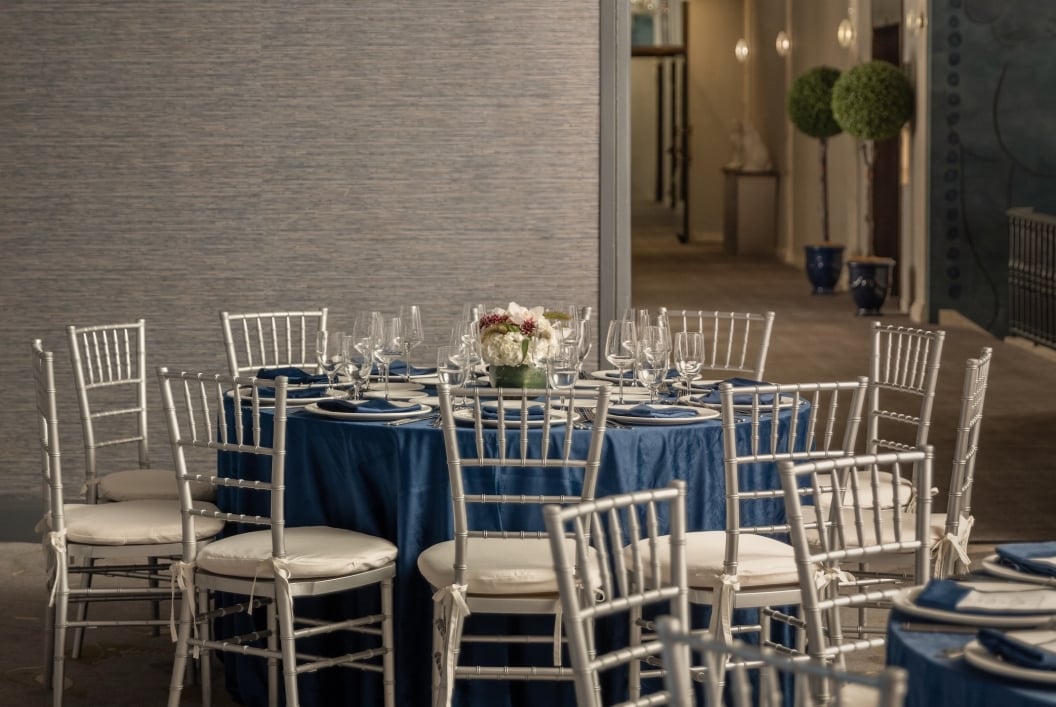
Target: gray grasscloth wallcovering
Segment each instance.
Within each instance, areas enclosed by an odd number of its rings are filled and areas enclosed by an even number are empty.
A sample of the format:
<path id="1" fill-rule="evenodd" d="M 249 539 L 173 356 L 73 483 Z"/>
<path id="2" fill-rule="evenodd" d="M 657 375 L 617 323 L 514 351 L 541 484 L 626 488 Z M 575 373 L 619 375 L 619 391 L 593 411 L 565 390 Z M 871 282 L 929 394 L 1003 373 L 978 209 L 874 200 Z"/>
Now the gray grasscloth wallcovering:
<path id="1" fill-rule="evenodd" d="M 465 301 L 598 304 L 598 0 L 440 0 L 402 3 L 232 0 L 224 2 L 6 0 L 0 7 L 0 226 L 4 380 L 0 426 L 6 494 L 34 494 L 38 487 L 28 363 L 30 339 L 40 336 L 57 353 L 65 469 L 77 481 L 83 458 L 63 327 L 147 318 L 148 364 L 214 370 L 224 365 L 217 312 L 330 306 L 333 328 L 348 326 L 355 310 L 418 302 L 427 317 L 427 357 Z M 156 465 L 169 462 L 161 415 L 152 413 L 152 455 Z"/>

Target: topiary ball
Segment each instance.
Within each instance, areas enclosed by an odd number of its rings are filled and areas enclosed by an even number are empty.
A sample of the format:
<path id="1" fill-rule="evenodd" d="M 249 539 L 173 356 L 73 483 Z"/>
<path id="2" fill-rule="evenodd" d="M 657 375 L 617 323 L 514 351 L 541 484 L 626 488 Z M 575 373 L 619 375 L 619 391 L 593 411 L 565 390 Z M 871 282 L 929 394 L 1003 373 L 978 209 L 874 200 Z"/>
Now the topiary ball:
<path id="1" fill-rule="evenodd" d="M 840 70 L 826 66 L 819 66 L 804 73 L 793 82 L 789 90 L 787 108 L 790 120 L 797 129 L 813 138 L 827 138 L 839 134 L 842 130 L 832 114 L 832 92 L 833 86 L 840 75 Z"/>
<path id="2" fill-rule="evenodd" d="M 888 62 L 876 60 L 861 64 L 842 74 L 836 81 L 832 90 L 832 109 L 835 120 L 846 132 L 858 139 L 876 141 L 895 137 L 913 114 L 914 104 L 914 92 L 909 80 L 899 68 Z"/>

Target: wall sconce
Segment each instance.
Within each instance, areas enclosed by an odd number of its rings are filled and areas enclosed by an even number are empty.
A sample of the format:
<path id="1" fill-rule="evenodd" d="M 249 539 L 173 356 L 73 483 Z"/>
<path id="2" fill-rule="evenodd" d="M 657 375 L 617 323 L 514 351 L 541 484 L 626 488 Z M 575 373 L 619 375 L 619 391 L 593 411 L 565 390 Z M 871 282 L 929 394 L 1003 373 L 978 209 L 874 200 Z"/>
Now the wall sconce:
<path id="1" fill-rule="evenodd" d="M 742 63 L 747 62 L 750 52 L 750 48 L 747 41 L 742 38 L 737 41 L 735 48 L 735 55 L 738 61 Z"/>
<path id="2" fill-rule="evenodd" d="M 927 19 L 925 13 L 921 10 L 912 10 L 907 13 L 905 21 L 906 27 L 909 33 L 913 35 L 917 35 L 924 30 L 927 24 Z"/>
<path id="3" fill-rule="evenodd" d="M 783 30 L 776 35 L 775 45 L 776 51 L 779 56 L 783 58 L 789 55 L 791 47 L 791 41 L 789 35 Z"/>
<path id="4" fill-rule="evenodd" d="M 839 23 L 836 34 L 838 43 L 843 48 L 850 48 L 854 42 L 855 38 L 855 28 L 851 19 L 845 18 Z"/>

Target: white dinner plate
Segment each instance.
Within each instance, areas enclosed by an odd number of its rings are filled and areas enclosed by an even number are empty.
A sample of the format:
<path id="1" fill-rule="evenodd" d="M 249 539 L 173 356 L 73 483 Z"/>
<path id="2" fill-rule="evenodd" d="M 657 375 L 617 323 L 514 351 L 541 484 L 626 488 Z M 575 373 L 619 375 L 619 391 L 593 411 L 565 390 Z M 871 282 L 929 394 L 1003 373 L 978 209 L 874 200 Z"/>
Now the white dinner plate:
<path id="1" fill-rule="evenodd" d="M 981 562 L 982 566 L 986 572 L 995 576 L 1016 580 L 1029 583 L 1050 586 L 1056 586 L 1056 577 L 1047 576 L 1033 573 L 1029 573 L 1020 571 L 1001 563 L 999 555 L 996 553 L 985 558 Z"/>
<path id="2" fill-rule="evenodd" d="M 672 425 L 691 424 L 720 417 L 720 413 L 716 410 L 701 408 L 683 408 L 696 414 L 692 417 L 669 417 L 651 418 L 632 415 L 621 415 L 620 411 L 635 406 L 614 406 L 610 405 L 608 417 L 614 421 L 626 424 L 637 425 Z M 665 405 L 657 405 L 657 407 L 672 407 Z"/>
<path id="3" fill-rule="evenodd" d="M 420 401 L 420 399 L 429 396 L 423 387 L 415 390 L 395 390 L 390 387 L 389 396 L 389 400 L 413 400 Z M 363 398 L 368 399 L 380 399 L 385 398 L 385 393 L 383 387 L 375 387 L 362 393 Z"/>
<path id="4" fill-rule="evenodd" d="M 721 380 L 713 379 L 694 379 L 690 384 L 689 390 L 693 392 L 700 391 L 700 392 L 709 391 L 717 387 Z M 687 387 L 681 381 L 681 379 L 674 379 L 670 386 L 678 390 L 686 391 Z"/>
<path id="5" fill-rule="evenodd" d="M 914 602 L 924 587 L 915 587 L 904 590 L 893 597 L 892 603 L 895 608 L 904 613 L 922 618 L 949 623 L 1001 628 L 1029 628 L 1041 626 L 1053 620 L 1053 614 L 1002 615 L 949 611 L 920 606 Z"/>
<path id="6" fill-rule="evenodd" d="M 398 410 L 371 412 L 347 412 L 326 410 L 313 403 L 306 406 L 305 410 L 312 413 L 331 418 L 354 421 L 376 421 L 391 420 L 428 414 L 434 411 L 432 407 L 415 402 L 393 403 L 399 405 L 406 404 L 406 409 Z"/>
<path id="7" fill-rule="evenodd" d="M 1056 684 L 1056 671 L 1044 669 L 1033 669 L 1008 662 L 988 650 L 977 640 L 973 640 L 964 646 L 964 657 L 967 662 L 978 669 L 1005 677 L 1049 684 Z"/>
<path id="8" fill-rule="evenodd" d="M 692 400 L 695 395 L 679 396 L 679 402 L 685 405 L 707 409 L 722 410 L 722 403 L 703 403 Z M 793 396 L 783 395 L 779 402 L 779 408 L 783 409 L 791 407 L 794 402 Z M 734 404 L 733 409 L 737 412 L 752 412 L 753 408 L 752 404 Z M 772 409 L 772 403 L 760 403 L 759 410 L 764 413 Z"/>
<path id="9" fill-rule="evenodd" d="M 425 386 L 421 383 L 413 380 L 410 382 L 390 379 L 389 388 L 390 391 L 412 391 L 425 389 Z M 385 388 L 383 379 L 377 378 L 371 377 L 370 391 L 384 391 Z"/>
<path id="10" fill-rule="evenodd" d="M 287 397 L 286 403 L 287 407 L 301 407 L 327 400 L 334 400 L 343 399 L 348 397 L 347 391 L 339 390 L 335 390 L 329 395 L 320 395 L 316 397 L 303 398 L 299 397 Z M 248 404 L 251 399 L 248 388 L 239 388 L 239 397 L 244 403 Z M 274 397 L 258 396 L 261 405 L 272 406 L 276 403 Z M 324 392 L 324 388 L 320 386 L 319 389 L 320 393 Z M 298 389 L 301 387 L 288 388 L 288 390 Z M 227 395 L 232 395 L 230 390 Z"/>
<path id="11" fill-rule="evenodd" d="M 587 378 L 580 376 L 577 380 L 574 387 L 586 389 L 587 388 L 599 388 L 610 384 L 615 381 L 610 381 L 607 379 Z M 585 374 L 591 376 L 594 374 Z"/>
<path id="12" fill-rule="evenodd" d="M 607 370 L 600 370 L 592 372 L 589 375 L 595 379 L 618 384 L 622 373 L 617 369 L 609 369 Z M 635 380 L 633 376 L 624 376 L 625 384 L 634 384 Z M 669 377 L 665 380 L 675 380 L 675 377 Z M 624 371 L 625 374 L 629 371 Z"/>
<path id="13" fill-rule="evenodd" d="M 453 411 L 453 417 L 457 423 L 473 425 L 475 412 L 471 409 L 462 409 Z M 564 425 L 570 417 L 565 411 L 554 409 L 550 413 L 551 425 Z M 520 426 L 520 418 L 505 418 L 505 424 L 507 428 Z M 544 419 L 528 420 L 528 427 L 532 428 L 544 426 Z M 498 427 L 498 420 L 483 419 L 482 424 L 487 427 Z M 511 403 L 509 407 L 515 407 L 519 410 L 521 403 Z M 573 421 L 579 417 L 573 414 Z"/>

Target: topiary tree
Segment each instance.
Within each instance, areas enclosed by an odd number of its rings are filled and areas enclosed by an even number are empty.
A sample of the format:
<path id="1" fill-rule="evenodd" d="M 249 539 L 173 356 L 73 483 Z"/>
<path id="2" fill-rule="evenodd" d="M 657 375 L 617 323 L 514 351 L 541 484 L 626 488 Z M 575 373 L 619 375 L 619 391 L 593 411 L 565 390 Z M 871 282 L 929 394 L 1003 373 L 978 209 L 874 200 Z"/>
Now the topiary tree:
<path id="1" fill-rule="evenodd" d="M 840 70 L 826 66 L 820 66 L 809 70 L 797 78 L 792 84 L 789 91 L 787 108 L 790 120 L 798 130 L 810 137 L 818 139 L 819 143 L 821 194 L 820 206 L 823 242 L 827 244 L 830 240 L 828 184 L 827 173 L 827 143 L 829 138 L 839 134 L 842 130 L 832 114 L 832 92 L 833 86 L 840 75 Z"/>
<path id="2" fill-rule="evenodd" d="M 873 167 L 876 141 L 895 137 L 912 116 L 914 108 L 914 90 L 908 79 L 900 69 L 889 62 L 875 60 L 858 65 L 842 74 L 832 88 L 832 110 L 835 120 L 843 130 L 860 141 L 860 146 L 867 173 L 867 202 L 865 212 L 869 254 L 873 254 L 874 225 L 872 215 Z"/>

